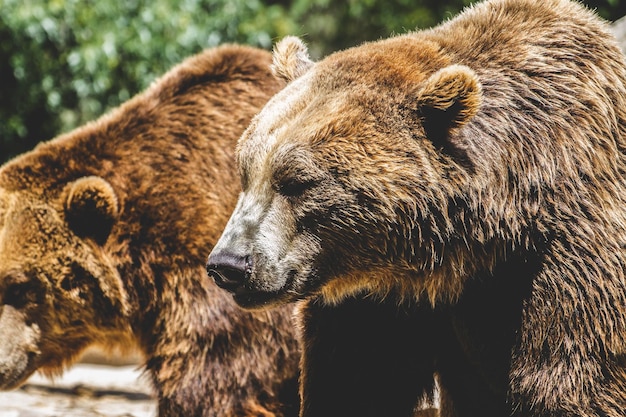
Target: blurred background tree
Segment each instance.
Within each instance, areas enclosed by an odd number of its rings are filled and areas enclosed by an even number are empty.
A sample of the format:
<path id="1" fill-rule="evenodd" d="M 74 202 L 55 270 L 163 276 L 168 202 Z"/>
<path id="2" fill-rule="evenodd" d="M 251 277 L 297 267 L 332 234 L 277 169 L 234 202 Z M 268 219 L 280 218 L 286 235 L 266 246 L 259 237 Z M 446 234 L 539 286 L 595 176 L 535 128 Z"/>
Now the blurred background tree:
<path id="1" fill-rule="evenodd" d="M 454 15 L 473 0 L 151 0 L 0 0 L 0 162 L 31 148 L 41 140 L 46 140 L 95 118 L 144 89 L 157 77 L 189 55 L 225 42 L 238 42 L 270 49 L 274 41 L 288 34 L 301 35 L 309 45 L 312 56 L 317 59 L 333 51 L 417 28 L 429 27 Z M 583 2 L 611 21 L 626 15 L 626 0 L 590 0 Z"/>

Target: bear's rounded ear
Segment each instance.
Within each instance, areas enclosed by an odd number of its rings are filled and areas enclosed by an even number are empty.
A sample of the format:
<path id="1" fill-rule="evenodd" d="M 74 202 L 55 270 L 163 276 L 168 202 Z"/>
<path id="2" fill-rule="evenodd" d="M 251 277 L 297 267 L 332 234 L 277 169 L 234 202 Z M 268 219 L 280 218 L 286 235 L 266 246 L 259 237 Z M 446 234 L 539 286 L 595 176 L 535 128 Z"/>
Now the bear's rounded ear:
<path id="1" fill-rule="evenodd" d="M 111 185 L 101 177 L 95 176 L 87 176 L 79 179 L 68 185 L 65 191 L 64 209 L 67 223 L 71 230 L 81 238 L 90 238 L 101 245 L 105 243 L 118 216 L 119 209 L 117 196 Z"/>
<path id="2" fill-rule="evenodd" d="M 470 120 L 478 112 L 482 99 L 482 91 L 477 75 L 469 67 L 462 65 L 451 65 L 440 70 L 433 74 L 423 83 L 418 93 L 418 108 L 423 117 L 426 133 L 436 132 L 440 135 L 449 133 L 450 131 L 462 126 Z"/>
<path id="3" fill-rule="evenodd" d="M 271 69 L 275 76 L 284 80 L 290 82 L 298 78 L 308 71 L 315 63 L 310 60 L 307 47 L 302 40 L 294 36 L 287 36 L 280 41 L 274 46 L 273 53 L 273 61 Z"/>

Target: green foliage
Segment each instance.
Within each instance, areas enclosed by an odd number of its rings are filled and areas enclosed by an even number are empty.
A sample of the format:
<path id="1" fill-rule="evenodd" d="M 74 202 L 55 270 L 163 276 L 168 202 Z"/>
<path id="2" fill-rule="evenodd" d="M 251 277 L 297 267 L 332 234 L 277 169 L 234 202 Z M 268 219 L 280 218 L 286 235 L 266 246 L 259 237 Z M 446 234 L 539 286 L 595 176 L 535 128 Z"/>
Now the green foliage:
<path id="1" fill-rule="evenodd" d="M 471 0 L 444 1 L 438 0 L 422 0 L 418 2 L 411 0 L 396 0 L 392 1 L 372 0 L 351 0 L 339 2 L 327 0 L 295 0 L 290 9 L 290 15 L 297 21 L 302 23 L 304 38 L 309 42 L 312 55 L 317 58 L 335 50 L 342 49 L 370 40 L 374 40 L 387 37 L 393 34 L 403 33 L 418 28 L 427 28 L 435 25 L 444 19 L 454 16 L 465 6 L 471 4 Z"/>
<path id="2" fill-rule="evenodd" d="M 51 138 L 95 118 L 148 86 L 155 78 L 186 57 L 203 49 L 227 42 L 245 43 L 269 49 L 274 41 L 288 34 L 303 36 L 314 58 L 319 58 L 335 50 L 409 30 L 431 26 L 454 15 L 472 0 L 349 0 L 340 2 L 328 0 L 128 0 L 0 0 L 0 162 L 33 147 L 37 142 Z M 626 0 L 598 0 L 586 2 L 609 20 L 617 19 L 625 13 Z"/>
<path id="3" fill-rule="evenodd" d="M 52 137 L 94 118 L 145 88 L 158 76 L 186 57 L 203 49 L 227 42 L 236 42 L 270 48 L 275 36 L 288 33 L 293 29 L 282 17 L 283 11 L 278 7 L 265 6 L 258 0 L 138 0 L 114 1 L 74 0 L 0 0 L 0 161 L 32 147 L 38 142 Z"/>

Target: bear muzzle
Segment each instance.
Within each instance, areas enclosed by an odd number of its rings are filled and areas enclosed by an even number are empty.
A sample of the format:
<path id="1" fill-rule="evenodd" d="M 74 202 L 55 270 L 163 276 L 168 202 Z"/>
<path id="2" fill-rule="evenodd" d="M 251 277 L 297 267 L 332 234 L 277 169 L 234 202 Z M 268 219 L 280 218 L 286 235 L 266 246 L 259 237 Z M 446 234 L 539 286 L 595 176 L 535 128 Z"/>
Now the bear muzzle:
<path id="1" fill-rule="evenodd" d="M 207 262 L 207 273 L 215 282 L 219 287 L 231 292 L 236 292 L 236 290 L 244 286 L 246 282 L 250 277 L 252 269 L 252 258 L 249 256 L 241 256 L 233 254 L 218 252 L 220 253 L 210 255 Z"/>
<path id="2" fill-rule="evenodd" d="M 3 337 L 0 341 L 0 390 L 8 390 L 16 388 L 20 385 L 36 370 L 37 366 L 36 360 L 40 353 L 38 345 L 41 337 L 39 326 L 33 323 L 29 324 L 26 321 L 27 318 L 23 312 L 14 308 L 12 305 L 0 305 L 0 333 Z"/>

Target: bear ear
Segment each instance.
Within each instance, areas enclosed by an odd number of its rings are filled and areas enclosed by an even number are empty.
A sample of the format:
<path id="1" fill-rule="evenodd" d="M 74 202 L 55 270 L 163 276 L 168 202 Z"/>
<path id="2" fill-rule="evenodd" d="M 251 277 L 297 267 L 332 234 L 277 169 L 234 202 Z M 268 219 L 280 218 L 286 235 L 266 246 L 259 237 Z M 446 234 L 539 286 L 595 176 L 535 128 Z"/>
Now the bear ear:
<path id="1" fill-rule="evenodd" d="M 290 82 L 298 78 L 308 71 L 315 63 L 309 59 L 308 50 L 302 40 L 294 36 L 287 36 L 280 41 L 274 46 L 273 55 L 273 62 L 271 67 L 272 71 L 275 76 L 284 80 Z"/>
<path id="2" fill-rule="evenodd" d="M 422 85 L 418 93 L 418 108 L 423 118 L 427 134 L 446 135 L 451 131 L 464 125 L 478 112 L 482 98 L 481 86 L 477 76 L 471 69 L 463 65 L 451 65 L 440 70 L 429 77 Z"/>
<path id="3" fill-rule="evenodd" d="M 71 230 L 81 238 L 90 238 L 101 245 L 105 243 L 118 216 L 119 209 L 117 196 L 111 185 L 101 177 L 95 176 L 87 176 L 79 179 L 68 185 L 65 194 L 64 208 L 67 223 Z"/>

